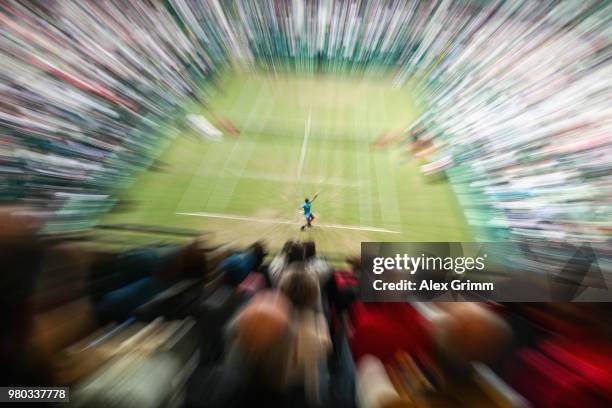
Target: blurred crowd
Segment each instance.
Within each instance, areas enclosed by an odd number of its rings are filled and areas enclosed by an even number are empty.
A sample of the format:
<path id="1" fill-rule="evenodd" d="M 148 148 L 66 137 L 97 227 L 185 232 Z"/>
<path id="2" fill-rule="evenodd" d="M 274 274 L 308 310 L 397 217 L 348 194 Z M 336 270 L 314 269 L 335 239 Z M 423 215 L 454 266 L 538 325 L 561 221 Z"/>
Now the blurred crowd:
<path id="1" fill-rule="evenodd" d="M 110 205 L 108 193 L 129 183 L 134 172 L 148 166 L 158 151 L 161 137 L 167 137 L 189 101 L 206 102 L 205 86 L 227 62 L 224 43 L 222 20 L 216 13 L 221 11 L 204 2 L 200 7 L 200 18 L 208 23 L 193 31 L 186 29 L 182 21 L 194 15 L 179 13 L 184 2 L 176 2 L 176 8 L 162 2 L 78 2 L 58 0 L 47 2 L 6 2 L 0 5 L 2 24 L 0 42 L 0 170 L 3 176 L 0 183 L 0 200 L 5 201 L 24 201 L 50 212 L 82 219 L 105 210 Z"/>
<path id="2" fill-rule="evenodd" d="M 608 61 L 610 42 L 609 24 L 610 4 L 603 2 L 492 2 L 475 17 L 461 13 L 461 7 L 449 8 L 439 14 L 439 34 L 432 37 L 425 54 L 431 56 L 405 68 L 404 78 L 421 69 L 429 69 L 431 74 L 424 78 L 429 107 L 411 128 L 408 140 L 411 149 L 424 160 L 421 171 L 430 175 L 443 172 L 448 176 L 470 223 L 477 230 L 477 240 L 502 241 L 609 242 L 612 212 L 609 202 L 612 186 L 610 76 L 612 69 Z M 452 36 L 453 47 L 449 47 L 448 36 Z"/>
<path id="3" fill-rule="evenodd" d="M 23 208 L 0 207 L 0 253 L 4 268 L 0 283 L 0 342 L 1 384 L 15 386 L 70 386 L 70 404 L 81 407 L 244 407 L 248 406 L 329 407 L 607 407 L 612 403 L 612 323 L 607 303 L 523 304 L 471 303 L 365 303 L 360 300 L 359 280 L 363 272 L 358 259 L 329 260 L 317 253 L 315 242 L 288 241 L 277 254 L 271 254 L 262 241 L 243 248 L 213 245 L 203 237 L 178 243 L 110 250 L 80 242 L 38 236 L 41 220 Z"/>
<path id="4" fill-rule="evenodd" d="M 255 0 L 81 1 L 0 2 L 0 201 L 27 205 L 0 209 L 1 304 L 0 351 L 3 385 L 72 385 L 72 403 L 81 406 L 329 406 L 461 406 L 603 407 L 612 405 L 611 326 L 607 304 L 550 304 L 546 305 L 361 303 L 359 297 L 360 265 L 355 259 L 335 264 L 318 255 L 314 242 L 287 242 L 278 254 L 270 254 L 260 241 L 247 248 L 215 247 L 204 239 L 117 252 L 38 234 L 46 220 L 61 219 L 58 229 L 85 228 L 113 205 L 112 192 L 131 183 L 135 174 L 153 163 L 167 137 L 178 132 L 190 104 L 207 104 L 224 69 L 262 67 L 268 71 L 390 71 L 399 87 L 414 77 L 427 100 L 422 116 L 405 133 L 408 150 L 421 161 L 423 174 L 448 176 L 478 240 L 610 242 L 612 170 L 610 84 L 610 1 L 295 1 Z"/>

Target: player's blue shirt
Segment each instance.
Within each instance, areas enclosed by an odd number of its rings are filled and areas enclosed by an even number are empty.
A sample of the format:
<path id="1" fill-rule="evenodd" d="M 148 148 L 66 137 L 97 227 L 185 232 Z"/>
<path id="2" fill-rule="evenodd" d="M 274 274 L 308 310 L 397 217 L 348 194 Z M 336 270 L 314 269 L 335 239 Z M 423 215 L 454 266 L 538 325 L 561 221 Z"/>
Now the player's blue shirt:
<path id="1" fill-rule="evenodd" d="M 309 215 L 311 212 L 311 204 L 310 202 L 302 204 L 302 207 L 304 211 L 304 215 Z"/>

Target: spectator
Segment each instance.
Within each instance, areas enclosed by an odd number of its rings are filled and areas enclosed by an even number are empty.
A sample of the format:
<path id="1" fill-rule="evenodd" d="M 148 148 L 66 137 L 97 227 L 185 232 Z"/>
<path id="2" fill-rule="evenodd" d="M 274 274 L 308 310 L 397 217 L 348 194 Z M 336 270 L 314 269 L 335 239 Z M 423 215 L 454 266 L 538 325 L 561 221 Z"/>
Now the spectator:
<path id="1" fill-rule="evenodd" d="M 281 252 L 274 257 L 268 266 L 267 270 L 267 274 L 269 277 L 269 284 L 272 288 L 272 286 L 277 286 L 279 280 L 282 274 L 288 263 L 289 253 L 295 242 L 288 239 L 283 246 Z"/>
<path id="2" fill-rule="evenodd" d="M 317 404 L 323 401 L 326 384 L 320 385 L 320 381 L 326 379 L 325 375 L 321 376 L 322 366 L 330 347 L 329 336 L 326 330 L 326 324 L 320 321 L 312 311 L 301 313 L 295 311 L 289 300 L 279 292 L 271 291 L 257 294 L 233 320 L 228 327 L 229 348 L 224 360 L 221 374 L 226 380 L 219 382 L 225 386 L 213 392 L 213 402 L 225 406 L 232 399 L 241 399 L 241 407 L 247 399 L 253 399 L 260 403 L 291 400 L 290 395 L 296 393 L 304 395 L 310 403 Z M 226 385 L 230 383 L 235 385 L 229 389 Z"/>
<path id="3" fill-rule="evenodd" d="M 224 281 L 229 284 L 235 286 L 242 282 L 249 273 L 258 269 L 261 265 L 266 254 L 264 245 L 260 242 L 256 242 L 245 250 L 231 255 L 219 264 L 218 268 Z"/>
<path id="4" fill-rule="evenodd" d="M 300 309 L 309 308 L 315 310 L 320 310 L 321 300 L 321 295 L 318 277 L 314 272 L 306 268 L 305 264 L 301 262 L 296 262 L 288 266 L 279 283 L 279 288 L 291 301 L 296 308 Z"/>
<path id="5" fill-rule="evenodd" d="M 331 266 L 324 258 L 317 256 L 315 243 L 312 241 L 308 241 L 303 244 L 304 249 L 305 261 L 305 268 L 311 271 L 318 276 L 320 286 L 324 287 L 332 276 L 333 270 Z"/>

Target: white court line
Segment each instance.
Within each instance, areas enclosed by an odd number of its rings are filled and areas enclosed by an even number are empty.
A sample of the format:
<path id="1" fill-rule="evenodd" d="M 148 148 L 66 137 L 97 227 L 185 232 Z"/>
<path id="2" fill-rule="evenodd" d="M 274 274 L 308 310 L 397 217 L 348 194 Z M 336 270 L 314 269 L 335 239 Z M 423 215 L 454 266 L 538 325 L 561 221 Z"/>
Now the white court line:
<path id="1" fill-rule="evenodd" d="M 298 179 L 300 180 L 304 164 L 305 157 L 307 144 L 311 126 L 311 116 L 312 108 L 310 108 L 309 111 L 307 120 L 305 128 L 304 135 L 303 143 L 301 149 L 301 154 L 297 174 Z"/>
<path id="2" fill-rule="evenodd" d="M 271 173 L 250 172 L 247 174 L 240 174 L 236 171 L 232 170 L 228 170 L 228 173 L 237 177 L 258 180 L 294 183 L 296 177 L 284 176 Z M 305 178 L 301 180 L 306 183 L 318 184 L 322 184 L 334 186 L 359 187 L 359 183 L 340 180 L 330 179 L 318 178 Z"/>
<path id="3" fill-rule="evenodd" d="M 204 212 L 180 212 L 176 215 L 197 216 L 210 218 L 227 219 L 252 222 L 280 224 L 297 225 L 301 225 L 301 223 L 293 221 L 273 219 L 245 216 L 224 214 Z M 399 234 L 399 231 L 394 231 L 381 228 L 335 224 L 316 224 L 317 227 L 354 230 L 388 233 Z"/>

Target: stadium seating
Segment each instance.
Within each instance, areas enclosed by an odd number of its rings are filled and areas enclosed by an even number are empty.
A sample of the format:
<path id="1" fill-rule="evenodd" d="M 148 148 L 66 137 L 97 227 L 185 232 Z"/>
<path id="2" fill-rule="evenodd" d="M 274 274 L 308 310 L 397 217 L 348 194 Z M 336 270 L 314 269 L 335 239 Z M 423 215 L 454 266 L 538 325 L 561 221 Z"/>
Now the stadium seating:
<path id="1" fill-rule="evenodd" d="M 420 116 L 405 129 L 388 131 L 371 144 L 373 155 L 394 147 L 399 159 L 414 163 L 424 184 L 448 180 L 477 242 L 509 242 L 527 256 L 506 261 L 538 275 L 559 263 L 558 251 L 575 251 L 575 242 L 610 246 L 612 174 L 610 103 L 610 1 L 555 1 L 252 0 L 60 1 L 13 1 L 0 3 L 0 204 L 0 239 L 0 386 L 70 386 L 72 404 L 81 407 L 241 407 L 245 406 L 320 407 L 612 407 L 611 323 L 607 304 L 566 304 L 562 305 L 366 303 L 360 296 L 360 264 L 339 248 L 340 260 L 316 254 L 314 242 L 289 241 L 278 254 L 263 245 L 269 231 L 255 227 L 240 237 L 255 243 L 243 246 L 194 228 L 153 227 L 159 214 L 134 222 L 99 225 L 105 212 L 121 210 L 122 196 L 145 169 L 166 169 L 159 156 L 176 138 L 197 136 L 197 142 L 242 143 L 241 128 L 209 111 L 211 99 L 224 92 L 220 79 L 225 72 L 252 73 L 268 80 L 281 73 L 386 76 L 402 93 L 407 85 L 420 97 Z M 252 216 L 220 215 L 234 221 L 253 222 Z M 376 185 L 367 192 L 385 198 L 384 189 Z M 309 112 L 302 153 L 306 150 L 311 121 Z M 541 251 L 540 242 L 549 242 L 555 251 Z M 376 167 L 378 185 L 388 175 Z M 374 234 L 398 233 L 372 226 Z M 353 187 L 339 183 L 333 194 Z M 598 265 L 608 273 L 609 257 Z M 385 212 L 372 204 L 365 212 Z M 183 211 L 172 207 L 168 219 Z M 291 193 L 302 194 L 305 181 Z"/>
<path id="2" fill-rule="evenodd" d="M 118 252 L 103 252 L 77 244 L 55 244 L 48 249 L 48 263 L 29 298 L 34 302 L 27 312 L 33 315 L 30 357 L 39 356 L 30 363 L 28 375 L 48 373 L 51 383 L 73 385 L 72 401 L 79 406 L 118 404 L 126 399 L 140 406 L 157 406 L 156 402 L 193 406 L 214 402 L 237 406 L 253 403 L 255 398 L 276 405 L 387 406 L 393 402 L 407 406 L 445 403 L 454 406 L 526 406 L 527 401 L 538 406 L 558 406 L 562 401 L 569 406 L 580 401 L 594 407 L 607 405 L 612 397 L 607 360 L 609 344 L 596 330 L 581 338 L 579 326 L 568 322 L 565 329 L 549 325 L 548 331 L 538 330 L 534 342 L 518 344 L 493 367 L 497 375 L 483 364 L 456 357 L 489 358 L 488 351 L 470 349 L 470 339 L 460 340 L 444 330 L 459 329 L 464 336 L 483 335 L 465 327 L 447 326 L 454 313 L 468 313 L 465 304 L 439 304 L 438 316 L 407 303 L 360 303 L 357 291 L 359 270 L 349 269 L 349 262 L 336 269 L 321 291 L 322 304 L 296 303 L 290 319 L 308 313 L 321 316 L 329 330 L 330 353 L 319 370 L 317 392 L 312 394 L 312 383 L 301 383 L 299 375 L 286 378 L 292 385 L 273 386 L 245 373 L 262 369 L 252 351 L 235 360 L 237 350 L 246 346 L 230 334 L 245 307 L 272 290 L 264 275 L 272 256 L 237 282 L 230 264 L 222 260 L 244 251 L 210 250 L 200 242 L 197 246 L 189 242 L 179 247 L 148 247 Z M 532 325 L 543 324 L 555 315 L 535 306 L 521 311 L 494 304 L 488 311 L 506 319 L 519 311 Z M 325 259 L 321 257 L 307 269 L 301 269 L 304 257 L 294 256 L 296 260 L 281 270 L 281 286 L 299 270 L 306 274 L 319 270 Z M 296 332 L 303 348 L 307 333 L 318 333 L 307 318 Z M 258 353 L 276 353 L 272 360 L 288 358 L 279 344 L 267 351 L 261 343 Z M 255 319 L 252 336 L 261 336 L 268 324 L 263 316 Z M 215 386 L 220 392 L 208 395 L 201 391 L 215 382 L 214 378 L 226 378 Z M 113 312 L 100 316 L 100 303 L 117 304 Z M 167 280 L 154 294 L 148 284 L 163 277 Z M 194 262 L 214 267 L 201 270 L 199 277 L 192 274 Z M 497 347 L 484 339 L 472 339 L 482 347 Z M 376 361 L 376 382 L 369 382 L 368 378 Z M 129 392 L 140 382 L 147 385 L 138 393 Z M 508 320 L 520 339 L 521 327 Z M 499 342 L 503 338 L 492 332 L 487 337 Z M 495 329 L 483 320 L 481 328 L 486 331 Z M 264 302 L 253 313 L 272 307 Z M 191 262 L 179 261 L 189 252 Z M 77 284 L 63 287 L 68 278 Z M 291 247 L 294 252 L 302 244 L 294 242 Z M 566 306 L 559 312 L 575 313 Z M 286 292 L 290 300 L 298 292 Z M 234 278 L 227 280 L 222 277 L 228 273 Z M 72 260 L 57 264 L 60 258 Z"/>
<path id="3" fill-rule="evenodd" d="M 213 3 L 176 0 L 122 8 L 113 3 L 72 5 L 62 1 L 52 7 L 17 2 L 2 9 L 4 25 L 2 76 L 5 80 L 0 105 L 0 171 L 10 177 L 0 185 L 0 199 L 37 202 L 54 215 L 49 231 L 89 228 L 117 202 L 108 193 L 131 184 L 136 174 L 151 165 L 163 147 L 183 124 L 189 106 L 206 104 L 218 85 L 218 74 L 229 65 L 244 71 L 256 66 L 267 71 L 324 72 L 364 72 L 391 69 L 398 87 L 415 76 L 428 105 L 420 118 L 394 140 L 406 139 L 427 177 L 447 177 L 451 182 L 468 221 L 480 240 L 578 239 L 601 242 L 607 238 L 605 198 L 609 193 L 609 161 L 603 150 L 609 145 L 606 90 L 608 77 L 603 55 L 607 43 L 602 31 L 610 5 L 596 1 L 579 8 L 553 4 L 538 8 L 526 1 L 515 7 L 509 2 L 462 1 L 440 7 L 436 2 L 392 2 L 381 8 L 373 1 L 357 1 L 345 10 L 337 2 L 277 4 L 273 0 Z M 240 132 L 225 119 L 191 115 L 208 137 L 219 138 L 222 131 L 234 137 Z M 21 18 L 31 31 L 14 22 Z"/>

